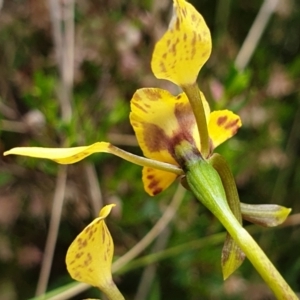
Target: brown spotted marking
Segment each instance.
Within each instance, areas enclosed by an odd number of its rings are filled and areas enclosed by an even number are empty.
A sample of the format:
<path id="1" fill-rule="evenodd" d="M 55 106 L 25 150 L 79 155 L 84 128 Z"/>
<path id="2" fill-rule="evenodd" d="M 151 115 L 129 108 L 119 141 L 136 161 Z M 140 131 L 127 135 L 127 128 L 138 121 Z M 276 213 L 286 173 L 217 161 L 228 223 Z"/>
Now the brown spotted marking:
<path id="1" fill-rule="evenodd" d="M 165 65 L 163 61 L 161 61 L 159 66 L 161 71 L 161 72 L 166 73 L 167 71 Z"/>
<path id="2" fill-rule="evenodd" d="M 230 122 L 231 123 L 226 124 L 225 129 L 230 129 L 233 136 L 234 135 L 235 135 L 239 127 L 238 124 L 239 120 L 237 119 Z"/>
<path id="3" fill-rule="evenodd" d="M 153 195 L 156 195 L 162 192 L 162 188 L 158 188 L 160 187 L 156 188 L 156 189 L 152 191 Z"/>
<path id="4" fill-rule="evenodd" d="M 177 31 L 180 31 L 180 22 L 178 18 L 176 20 L 175 27 Z"/>
<path id="5" fill-rule="evenodd" d="M 183 38 L 183 39 L 185 43 L 187 39 L 187 35 L 185 31 Z"/>
<path id="6" fill-rule="evenodd" d="M 170 51 L 175 57 L 177 54 L 177 49 L 176 51 L 177 44 L 175 43 L 173 44 L 172 45 Z"/>
<path id="7" fill-rule="evenodd" d="M 192 22 L 196 22 L 197 18 L 197 16 L 193 13 L 191 16 Z"/>
<path id="8" fill-rule="evenodd" d="M 82 247 L 85 248 L 87 245 L 87 240 L 84 240 L 82 243 Z"/>
<path id="9" fill-rule="evenodd" d="M 94 233 L 92 232 L 94 231 L 90 231 L 88 235 L 88 238 L 91 239 Z"/>
<path id="10" fill-rule="evenodd" d="M 160 188 L 159 185 L 159 181 L 155 180 L 153 180 L 153 182 L 152 180 L 148 186 L 148 188 L 152 191 L 153 195 L 155 195 L 161 192 L 162 190 L 161 186 Z"/>
<path id="11" fill-rule="evenodd" d="M 170 70 L 171 69 L 175 69 L 177 64 L 177 59 L 175 59 L 172 64 L 173 65 L 169 65 Z"/>
<path id="12" fill-rule="evenodd" d="M 193 37 L 191 42 L 191 46 L 194 47 L 196 46 L 197 36 L 197 34 L 194 30 L 193 33 Z"/>
<path id="13" fill-rule="evenodd" d="M 237 119 L 235 120 L 234 120 L 230 122 L 227 124 L 226 123 L 225 129 L 229 129 L 233 127 L 237 127 L 236 126 L 239 120 Z"/>
<path id="14" fill-rule="evenodd" d="M 191 59 L 192 61 L 196 53 L 196 47 L 193 47 L 191 53 L 190 61 Z"/>
<path id="15" fill-rule="evenodd" d="M 136 106 L 134 107 L 136 107 L 146 113 L 148 112 L 143 106 L 135 102 L 132 103 Z"/>
<path id="16" fill-rule="evenodd" d="M 223 126 L 221 125 L 225 124 L 226 120 L 227 122 L 228 117 L 226 116 L 221 116 L 223 117 L 219 117 L 217 120 L 217 125 L 219 126 Z"/>
<path id="17" fill-rule="evenodd" d="M 197 38 L 200 43 L 202 40 L 202 36 L 199 32 L 197 35 Z"/>
<path id="18" fill-rule="evenodd" d="M 167 52 L 163 54 L 162 57 L 164 59 L 166 59 L 168 54 Z"/>
<path id="19" fill-rule="evenodd" d="M 104 245 L 105 239 L 105 234 L 104 227 L 102 227 L 102 241 Z"/>
<path id="20" fill-rule="evenodd" d="M 83 252 L 77 252 L 75 257 L 78 259 L 80 259 L 80 257 L 85 253 Z"/>
<path id="21" fill-rule="evenodd" d="M 92 255 L 88 252 L 86 256 L 86 258 L 84 262 L 84 266 L 86 267 L 90 265 L 92 262 Z"/>
<path id="22" fill-rule="evenodd" d="M 148 89 L 144 91 L 145 97 L 146 95 L 148 99 L 154 101 L 160 100 L 161 98 L 160 92 L 158 90 L 154 89 Z"/>
<path id="23" fill-rule="evenodd" d="M 76 271 L 74 275 L 74 278 L 78 279 L 82 278 L 80 271 Z"/>
<path id="24" fill-rule="evenodd" d="M 133 97 L 133 99 L 138 100 L 136 101 L 141 101 L 142 99 L 143 98 L 139 95 L 140 94 L 136 92 Z"/>
<path id="25" fill-rule="evenodd" d="M 201 57 L 207 57 L 208 55 L 208 51 L 204 51 L 206 52 L 202 53 Z"/>
<path id="26" fill-rule="evenodd" d="M 150 180 L 152 180 L 154 177 L 154 175 L 147 175 L 147 179 Z"/>

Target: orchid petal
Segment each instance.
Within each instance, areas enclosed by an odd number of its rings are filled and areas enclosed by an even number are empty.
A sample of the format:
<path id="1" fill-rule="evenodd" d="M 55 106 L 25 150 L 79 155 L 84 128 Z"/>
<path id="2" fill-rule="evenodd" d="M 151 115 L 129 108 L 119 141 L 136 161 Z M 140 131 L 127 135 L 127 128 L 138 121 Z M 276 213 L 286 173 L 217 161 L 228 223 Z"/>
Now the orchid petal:
<path id="1" fill-rule="evenodd" d="M 214 111 L 209 115 L 208 130 L 209 134 L 212 144 L 213 149 L 215 148 L 228 139 L 235 135 L 237 131 L 242 125 L 240 117 L 232 112 L 228 110 L 222 110 L 220 111 Z"/>
<path id="2" fill-rule="evenodd" d="M 105 292 L 113 284 L 111 272 L 111 267 L 114 249 L 113 240 L 104 220 L 109 214 L 112 208 L 115 204 L 105 206 L 101 211 L 98 218 L 97 218 L 84 229 L 76 238 L 70 246 L 67 252 L 66 259 L 66 263 L 69 274 L 75 280 L 86 283 L 99 288 Z"/>
<path id="3" fill-rule="evenodd" d="M 168 30 L 161 39 L 157 43 L 154 50 L 151 64 L 152 70 L 155 76 L 160 79 L 167 79 L 180 86 L 190 85 L 195 83 L 199 72 L 203 65 L 209 58 L 211 51 L 211 38 L 209 29 L 200 13 L 189 3 L 183 0 L 174 0 L 174 13 L 169 26 Z"/>

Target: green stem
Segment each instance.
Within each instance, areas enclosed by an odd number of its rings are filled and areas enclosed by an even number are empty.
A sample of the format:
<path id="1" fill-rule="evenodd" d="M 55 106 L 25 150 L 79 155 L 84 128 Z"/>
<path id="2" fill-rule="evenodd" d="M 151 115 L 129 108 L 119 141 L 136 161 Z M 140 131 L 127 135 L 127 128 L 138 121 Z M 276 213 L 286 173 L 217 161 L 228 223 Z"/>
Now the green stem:
<path id="1" fill-rule="evenodd" d="M 108 287 L 104 287 L 106 288 L 101 287 L 100 291 L 104 292 L 108 300 L 125 300 L 124 296 L 121 293 L 117 287 L 112 280 Z"/>
<path id="2" fill-rule="evenodd" d="M 298 298 L 262 250 L 246 230 L 241 225 L 236 219 L 228 205 L 225 192 L 220 178 L 217 172 L 207 161 L 201 160 L 196 161 L 194 160 L 186 163 L 186 175 L 187 181 L 192 191 L 200 202 L 201 202 L 216 216 L 239 246 L 243 251 L 267 284 L 278 298 L 279 299 L 298 299 Z"/>
<path id="3" fill-rule="evenodd" d="M 183 86 L 182 88 L 185 93 L 187 96 L 191 105 L 193 112 L 194 113 L 200 137 L 201 153 L 205 159 L 209 156 L 210 150 L 208 131 L 207 124 L 204 107 L 202 102 L 201 97 L 200 91 L 198 86 L 195 82 L 195 84 L 188 86 Z"/>

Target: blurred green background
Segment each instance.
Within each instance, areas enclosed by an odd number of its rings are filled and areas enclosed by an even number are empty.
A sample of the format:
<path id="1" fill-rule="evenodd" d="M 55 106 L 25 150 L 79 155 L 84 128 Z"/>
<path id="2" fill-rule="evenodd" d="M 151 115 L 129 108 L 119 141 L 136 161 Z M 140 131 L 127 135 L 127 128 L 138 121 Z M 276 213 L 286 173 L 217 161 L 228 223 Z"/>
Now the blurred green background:
<path id="1" fill-rule="evenodd" d="M 0 2 L 0 144 L 1 152 L 17 146 L 41 146 L 54 147 L 82 145 L 104 140 L 133 153 L 141 154 L 129 122 L 130 100 L 137 87 L 161 87 L 177 93 L 176 87 L 170 83 L 154 78 L 149 65 L 154 44 L 166 30 L 172 11 L 172 0 L 97 0 L 80 1 L 10 0 Z M 236 60 L 245 39 L 261 7 L 269 1 L 200 0 L 193 3 L 204 17 L 212 33 L 213 49 L 211 57 L 199 75 L 199 84 L 213 109 L 229 108 L 241 116 L 243 125 L 236 136 L 217 149 L 228 161 L 236 178 L 241 200 L 247 203 L 274 203 L 292 208 L 295 216 L 284 228 L 270 229 L 256 228 L 255 238 L 295 291 L 300 291 L 300 111 L 299 107 L 300 65 L 300 2 L 291 0 L 279 1 L 266 27 L 260 26 L 254 37 L 262 32 L 262 38 L 254 48 L 254 54 L 243 69 Z M 209 237 L 224 230 L 218 221 L 187 192 L 173 219 L 156 243 L 143 251 L 142 256 L 183 244 L 182 251 L 153 265 L 154 278 L 141 281 L 150 269 L 147 265 L 116 276 L 116 282 L 127 299 L 273 299 L 268 289 L 247 260 L 227 281 L 223 283 L 220 262 L 222 242 L 210 243 Z M 96 154 L 84 161 L 68 167 L 63 196 L 63 207 L 48 286 L 48 291 L 72 282 L 66 270 L 64 259 L 68 247 L 75 237 L 94 217 L 101 205 L 109 203 L 117 204 L 107 222 L 115 242 L 115 256 L 121 256 L 134 246 L 157 222 L 170 202 L 177 188 L 177 183 L 160 195 L 151 198 L 144 191 L 141 180 L 141 168 L 108 154 Z M 0 300 L 28 299 L 34 296 L 39 278 L 51 216 L 53 199 L 63 177 L 61 168 L 53 162 L 12 156 L 1 156 L 0 168 Z M 97 290 L 91 289 L 72 298 L 100 297 Z M 190 241 L 203 241 L 204 245 L 201 249 L 188 246 Z M 266 13 L 272 9 L 266 6 Z"/>

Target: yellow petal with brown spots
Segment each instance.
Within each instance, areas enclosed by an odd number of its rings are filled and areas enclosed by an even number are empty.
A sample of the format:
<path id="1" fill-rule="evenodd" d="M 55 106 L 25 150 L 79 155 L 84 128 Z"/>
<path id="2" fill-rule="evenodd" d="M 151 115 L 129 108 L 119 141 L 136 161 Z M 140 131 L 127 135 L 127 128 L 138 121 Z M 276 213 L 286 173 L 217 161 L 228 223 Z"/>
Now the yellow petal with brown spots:
<path id="1" fill-rule="evenodd" d="M 70 246 L 67 252 L 66 261 L 67 268 L 70 275 L 75 280 L 86 283 L 99 288 L 105 292 L 113 284 L 111 272 L 111 267 L 114 249 L 113 240 L 104 220 L 108 215 L 115 204 L 111 204 L 102 208 L 98 217 L 83 230 L 76 238 Z"/>
<path id="2" fill-rule="evenodd" d="M 237 131 L 242 125 L 240 117 L 232 112 L 228 110 L 222 110 L 220 111 L 213 111 L 210 115 L 208 125 L 208 130 L 209 134 L 212 144 L 213 149 L 228 139 L 235 135 Z"/>
<path id="3" fill-rule="evenodd" d="M 211 37 L 209 29 L 200 13 L 190 4 L 184 0 L 174 0 L 174 13 L 169 26 L 168 30 L 161 39 L 157 43 L 154 50 L 151 64 L 152 70 L 155 76 L 160 79 L 167 79 L 180 86 L 190 85 L 195 83 L 199 72 L 203 65 L 209 58 L 211 51 Z"/>
<path id="4" fill-rule="evenodd" d="M 143 170 L 142 175 L 143 173 L 142 178 L 145 190 L 149 195 L 154 196 L 168 188 L 174 181 L 176 179 L 177 175 L 173 173 L 163 171 L 147 167 L 144 167 Z"/>
<path id="5" fill-rule="evenodd" d="M 184 93 L 174 96 L 165 90 L 152 88 L 138 89 L 131 100 L 131 109 L 130 120 L 135 132 L 140 146 L 145 156 L 154 159 L 169 163 L 174 164 L 176 159 L 174 153 L 175 146 L 183 140 L 187 140 L 191 143 L 195 143 L 199 144 L 199 137 L 197 141 L 197 134 L 193 135 L 197 129 L 195 119 L 187 97 Z M 159 158 L 155 156 L 159 154 Z"/>

